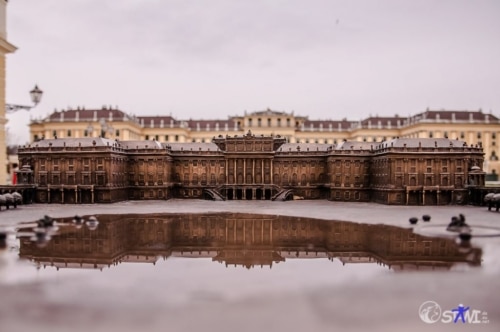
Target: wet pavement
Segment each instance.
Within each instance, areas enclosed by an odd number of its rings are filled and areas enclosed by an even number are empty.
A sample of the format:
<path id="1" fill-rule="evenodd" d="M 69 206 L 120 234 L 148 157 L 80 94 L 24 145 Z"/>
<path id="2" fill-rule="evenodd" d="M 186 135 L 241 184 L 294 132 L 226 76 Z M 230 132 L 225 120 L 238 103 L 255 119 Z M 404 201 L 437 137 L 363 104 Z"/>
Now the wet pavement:
<path id="1" fill-rule="evenodd" d="M 33 205 L 0 212 L 0 228 L 10 232 L 6 249 L 0 253 L 0 325 L 3 331 L 63 331 L 72 330 L 117 331 L 121 330 L 188 331 L 199 329 L 210 331 L 330 331 L 335 329 L 388 331 L 459 330 L 497 331 L 500 326 L 500 301 L 497 294 L 500 284 L 500 213 L 473 206 L 411 207 L 317 201 L 264 202 L 246 201 L 219 202 L 190 200 L 170 200 L 166 201 L 127 202 L 105 205 Z M 41 247 L 33 233 L 34 222 L 45 215 L 55 218 L 59 228 Z M 456 233 L 445 230 L 452 217 L 463 213 L 472 235 L 470 242 L 460 242 Z M 100 223 L 94 230 L 83 224 L 75 227 L 71 219 L 76 214 L 84 216 L 96 215 Z M 460 304 L 470 308 L 464 313 L 465 324 L 456 314 Z M 411 226 L 409 217 L 418 217 L 418 224 Z M 431 216 L 430 222 L 421 221 L 424 214 Z"/>

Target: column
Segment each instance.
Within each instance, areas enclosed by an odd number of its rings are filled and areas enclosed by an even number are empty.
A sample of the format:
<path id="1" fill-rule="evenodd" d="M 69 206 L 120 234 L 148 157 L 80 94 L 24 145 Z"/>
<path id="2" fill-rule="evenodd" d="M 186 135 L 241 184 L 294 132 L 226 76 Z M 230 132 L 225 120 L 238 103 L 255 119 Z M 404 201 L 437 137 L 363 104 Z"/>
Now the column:
<path id="1" fill-rule="evenodd" d="M 246 184 L 246 158 L 244 158 L 243 161 L 243 183 Z"/>
<path id="2" fill-rule="evenodd" d="M 264 172 L 264 161 L 262 158 L 261 163 L 261 183 L 263 184 L 265 183 Z"/>
<path id="3" fill-rule="evenodd" d="M 236 157 L 234 160 L 233 178 L 234 179 L 233 184 L 236 184 L 237 182 L 237 166 Z"/>
<path id="4" fill-rule="evenodd" d="M 256 183 L 255 180 L 255 159 L 252 159 L 252 183 Z"/>

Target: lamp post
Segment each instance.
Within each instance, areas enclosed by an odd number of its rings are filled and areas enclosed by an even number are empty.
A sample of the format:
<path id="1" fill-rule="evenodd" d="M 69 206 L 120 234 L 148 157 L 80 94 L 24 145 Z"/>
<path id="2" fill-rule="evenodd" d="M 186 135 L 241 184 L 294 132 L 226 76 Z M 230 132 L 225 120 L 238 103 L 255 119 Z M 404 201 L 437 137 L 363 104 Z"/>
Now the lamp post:
<path id="1" fill-rule="evenodd" d="M 26 110 L 28 111 L 33 108 L 37 106 L 37 105 L 41 100 L 43 93 L 43 91 L 39 89 L 37 85 L 35 85 L 35 87 L 30 92 L 30 96 L 32 101 L 34 105 L 32 106 L 21 105 L 13 104 L 6 104 L 6 112 L 8 113 L 12 113 L 21 110 Z"/>
<path id="2" fill-rule="evenodd" d="M 41 100 L 43 93 L 41 89 L 40 90 L 36 84 L 35 87 L 29 92 L 31 100 L 34 104 L 31 106 L 14 104 L 10 104 L 6 103 L 5 106 L 5 113 L 12 113 L 16 112 L 20 110 L 26 110 L 28 111 L 33 108 L 36 107 Z M 17 184 L 17 176 L 16 172 L 11 170 L 13 165 L 8 164 L 8 170 L 6 175 L 12 172 L 12 184 Z M 3 150 L 6 146 L 2 145 Z M 5 155 L 7 157 L 6 161 L 9 156 Z M 4 152 L 2 150 L 2 156 Z"/>

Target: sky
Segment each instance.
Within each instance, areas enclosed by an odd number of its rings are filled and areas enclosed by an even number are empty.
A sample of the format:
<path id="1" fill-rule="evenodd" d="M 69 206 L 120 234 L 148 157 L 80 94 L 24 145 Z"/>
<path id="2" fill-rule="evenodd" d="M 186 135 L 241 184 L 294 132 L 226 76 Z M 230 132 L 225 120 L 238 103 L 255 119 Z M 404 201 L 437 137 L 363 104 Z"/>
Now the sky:
<path id="1" fill-rule="evenodd" d="M 88 109 L 110 105 L 132 115 L 171 115 L 178 119 L 226 119 L 230 116 L 267 109 L 289 112 L 315 119 L 340 119 L 359 120 L 369 116 L 406 116 L 430 109 L 482 110 L 500 117 L 500 1 L 494 0 L 309 0 L 71 0 L 9 0 L 7 11 L 7 39 L 19 49 L 6 57 L 6 97 L 9 104 L 30 104 L 29 91 L 37 84 L 45 92 L 41 103 L 29 112 L 23 111 L 8 115 L 9 144 L 23 144 L 29 141 L 29 118 L 41 118 L 56 110 L 83 106 Z"/>

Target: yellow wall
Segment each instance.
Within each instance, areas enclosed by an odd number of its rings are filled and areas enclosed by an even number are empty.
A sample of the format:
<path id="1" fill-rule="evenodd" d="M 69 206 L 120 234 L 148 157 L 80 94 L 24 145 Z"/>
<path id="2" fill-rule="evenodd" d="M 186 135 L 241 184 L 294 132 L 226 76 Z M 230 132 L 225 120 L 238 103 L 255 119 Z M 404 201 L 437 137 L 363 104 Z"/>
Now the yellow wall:
<path id="1" fill-rule="evenodd" d="M 8 163 L 6 147 L 6 135 L 5 126 L 7 122 L 5 108 L 5 77 L 6 79 L 5 70 L 5 55 L 15 51 L 16 47 L 7 42 L 6 25 L 6 11 L 7 1 L 3 0 L 0 0 L 0 184 L 7 184 L 7 167 Z"/>

